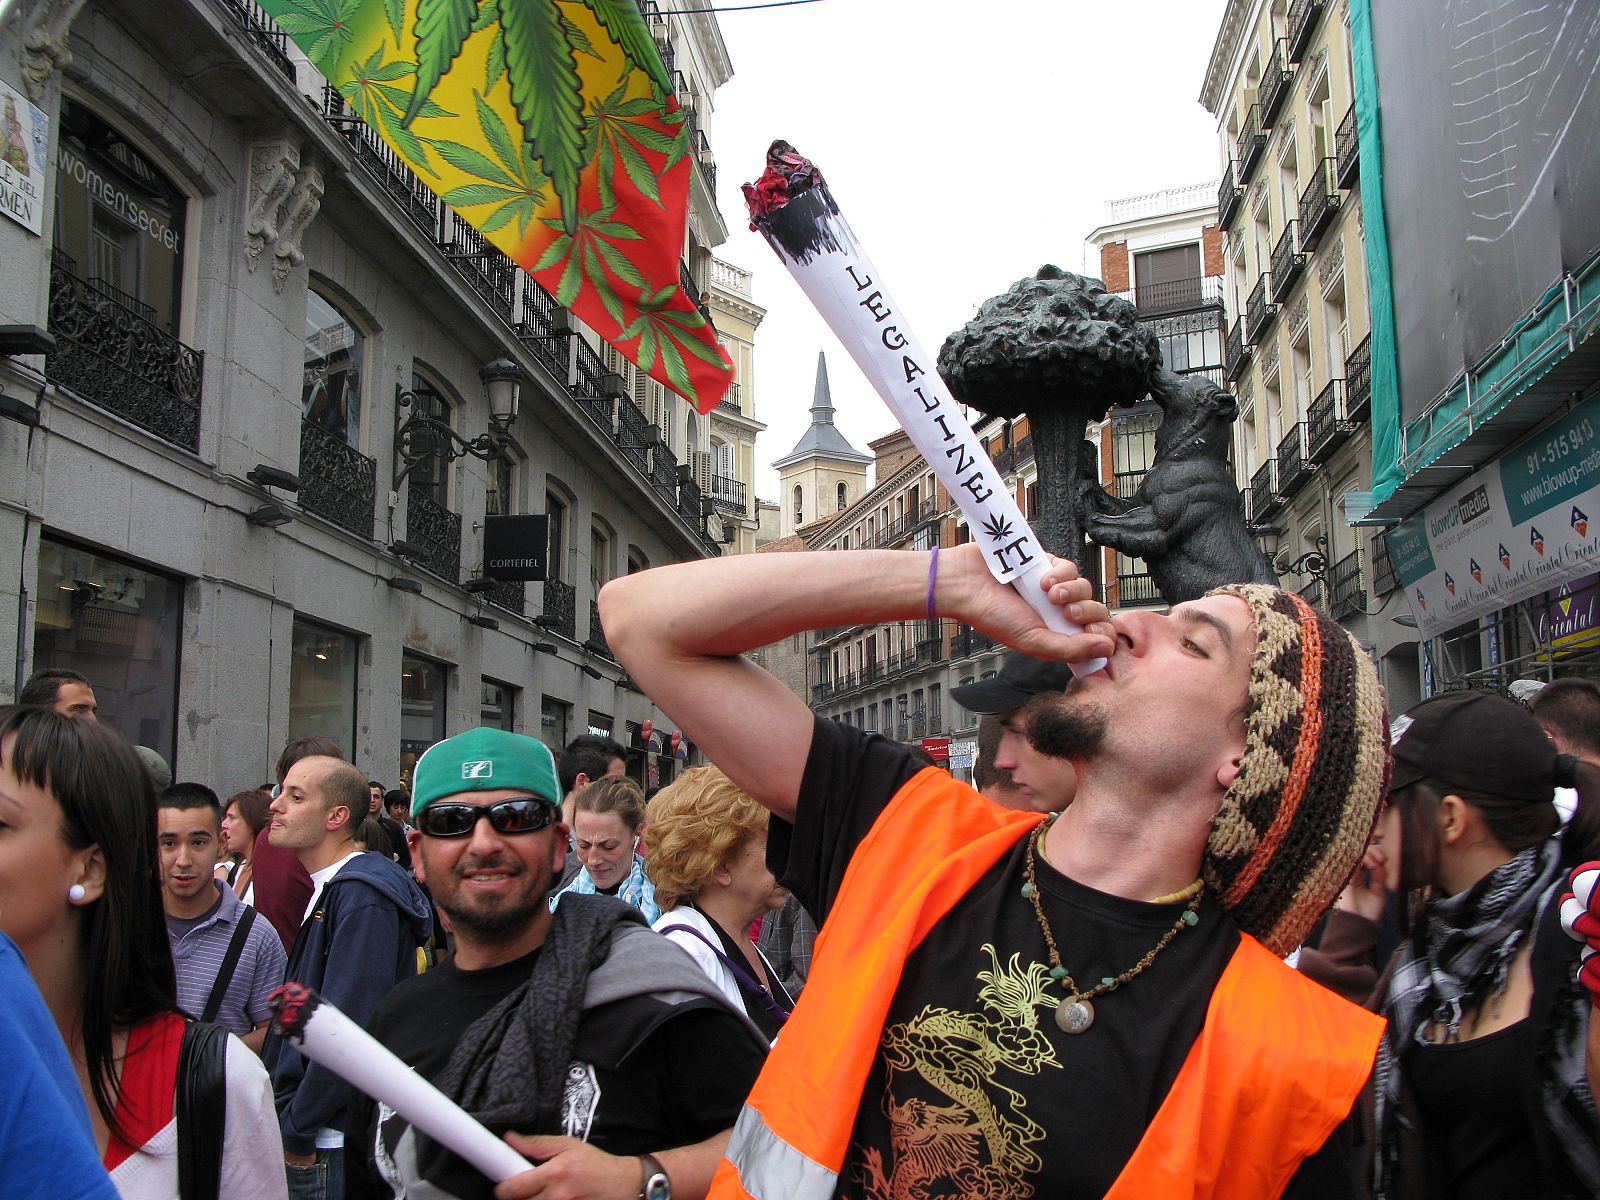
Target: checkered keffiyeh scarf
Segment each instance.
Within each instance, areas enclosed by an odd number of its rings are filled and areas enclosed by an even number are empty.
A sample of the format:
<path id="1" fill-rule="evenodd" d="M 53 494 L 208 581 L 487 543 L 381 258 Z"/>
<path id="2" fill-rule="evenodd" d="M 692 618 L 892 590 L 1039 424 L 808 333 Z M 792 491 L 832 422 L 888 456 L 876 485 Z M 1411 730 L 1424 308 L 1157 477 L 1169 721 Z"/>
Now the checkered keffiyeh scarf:
<path id="1" fill-rule="evenodd" d="M 1378 1147 L 1374 1165 L 1374 1198 L 1382 1200 L 1398 1195 L 1399 1128 L 1402 1085 L 1400 1061 L 1411 1043 L 1425 1044 L 1424 1031 L 1433 1023 L 1444 1027 L 1448 1039 L 1457 1037 L 1463 1016 L 1504 993 L 1511 961 L 1533 934 L 1548 905 L 1557 899 L 1563 880 L 1558 839 L 1525 849 L 1463 893 L 1428 903 L 1420 930 L 1406 943 L 1391 976 L 1382 1011 L 1389 1024 L 1380 1044 L 1374 1077 Z M 1567 1021 L 1560 1004 L 1551 1030 L 1542 1033 L 1537 1068 L 1545 1119 L 1579 1175 L 1600 1184 L 1600 1159 L 1596 1158 L 1594 1136 L 1575 1115 L 1583 1108 L 1569 1096 L 1573 1080 L 1584 1080 L 1584 1021 Z"/>

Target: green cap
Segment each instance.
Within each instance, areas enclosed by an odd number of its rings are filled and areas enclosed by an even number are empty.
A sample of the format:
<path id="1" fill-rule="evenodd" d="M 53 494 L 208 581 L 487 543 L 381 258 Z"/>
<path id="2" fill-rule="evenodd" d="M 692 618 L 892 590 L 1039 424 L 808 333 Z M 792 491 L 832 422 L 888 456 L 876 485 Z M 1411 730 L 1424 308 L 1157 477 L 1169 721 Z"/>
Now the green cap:
<path id="1" fill-rule="evenodd" d="M 494 728 L 478 728 L 450 737 L 430 747 L 417 762 L 413 772 L 411 814 L 413 819 L 430 803 L 466 792 L 505 789 L 523 790 L 560 810 L 561 798 L 552 752 L 538 739 Z"/>

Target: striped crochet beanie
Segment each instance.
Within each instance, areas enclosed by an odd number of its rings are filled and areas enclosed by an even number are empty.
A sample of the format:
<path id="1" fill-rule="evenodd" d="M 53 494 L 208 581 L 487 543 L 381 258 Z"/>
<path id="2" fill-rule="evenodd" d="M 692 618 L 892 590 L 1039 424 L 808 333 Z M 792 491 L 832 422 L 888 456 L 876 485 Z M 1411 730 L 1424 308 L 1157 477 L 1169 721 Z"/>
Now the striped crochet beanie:
<path id="1" fill-rule="evenodd" d="M 1239 772 L 1213 821 L 1203 862 L 1203 877 L 1241 928 L 1281 957 L 1296 949 L 1344 887 L 1364 852 L 1387 790 L 1391 764 L 1387 716 L 1381 688 L 1369 658 L 1345 629 L 1320 615 L 1299 596 L 1262 583 L 1220 587 L 1207 594 L 1238 596 L 1250 606 L 1256 635 L 1245 719 L 1245 749 Z"/>

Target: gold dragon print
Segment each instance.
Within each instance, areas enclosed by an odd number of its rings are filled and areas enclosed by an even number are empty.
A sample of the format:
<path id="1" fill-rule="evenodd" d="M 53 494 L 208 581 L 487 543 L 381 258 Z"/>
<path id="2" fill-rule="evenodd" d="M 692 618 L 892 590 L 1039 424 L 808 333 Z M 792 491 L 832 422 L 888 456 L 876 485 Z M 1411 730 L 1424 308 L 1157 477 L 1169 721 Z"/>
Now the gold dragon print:
<path id="1" fill-rule="evenodd" d="M 881 1044 L 888 1075 L 882 1106 L 891 1128 L 889 1163 L 877 1147 L 865 1149 L 856 1179 L 865 1200 L 928 1200 L 948 1196 L 1026 1200 L 1035 1193 L 1029 1179 L 1043 1163 L 1035 1148 L 1046 1132 L 1027 1112 L 1027 1100 L 1017 1086 L 1046 1069 L 1061 1067 L 1054 1048 L 1039 1029 L 1038 1010 L 1053 1010 L 1055 1002 L 1046 995 L 1047 969 L 1036 961 L 1024 967 L 1015 953 L 1002 968 L 996 949 L 983 945 L 991 969 L 979 973 L 981 1012 L 967 1013 L 927 1005 L 912 1021 L 886 1027 Z"/>

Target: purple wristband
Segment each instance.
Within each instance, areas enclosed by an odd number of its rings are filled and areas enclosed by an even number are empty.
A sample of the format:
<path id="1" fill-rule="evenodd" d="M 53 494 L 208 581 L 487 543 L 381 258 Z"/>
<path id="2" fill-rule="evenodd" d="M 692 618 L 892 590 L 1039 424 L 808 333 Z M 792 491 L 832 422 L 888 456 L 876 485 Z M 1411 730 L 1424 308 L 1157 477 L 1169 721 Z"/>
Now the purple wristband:
<path id="1" fill-rule="evenodd" d="M 926 619 L 931 623 L 937 620 L 934 603 L 934 594 L 939 548 L 936 544 L 931 552 L 926 603 Z"/>

